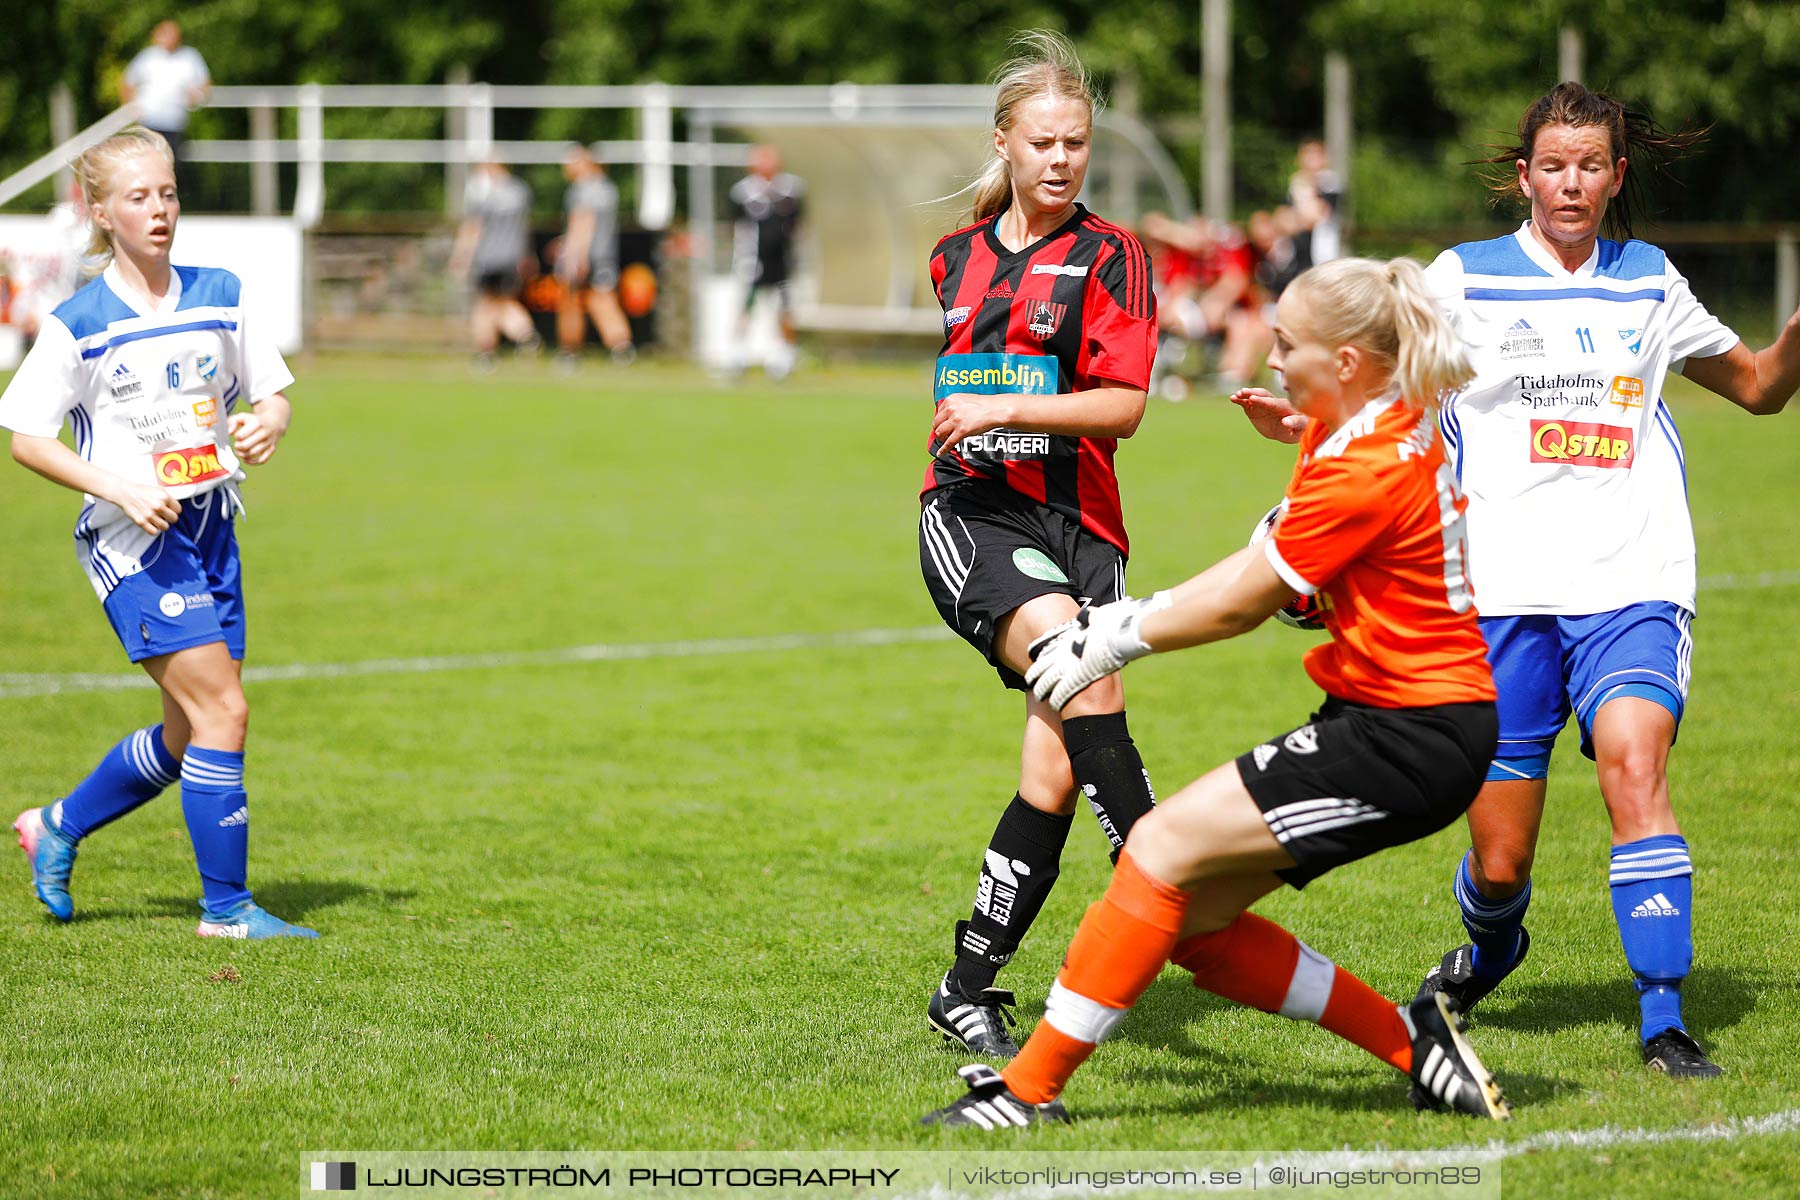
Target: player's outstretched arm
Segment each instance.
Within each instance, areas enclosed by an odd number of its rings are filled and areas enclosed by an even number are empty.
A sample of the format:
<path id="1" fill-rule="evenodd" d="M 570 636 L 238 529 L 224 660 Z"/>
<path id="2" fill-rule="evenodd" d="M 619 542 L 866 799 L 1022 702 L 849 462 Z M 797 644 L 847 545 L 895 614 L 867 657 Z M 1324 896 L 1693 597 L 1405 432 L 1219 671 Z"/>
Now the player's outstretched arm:
<path id="1" fill-rule="evenodd" d="M 1252 387 L 1237 390 L 1228 398 L 1242 409 L 1254 428 L 1264 437 L 1286 444 L 1296 444 L 1311 420 L 1293 408 L 1287 400 L 1276 396 L 1264 389 Z"/>
<path id="2" fill-rule="evenodd" d="M 1059 709 L 1087 686 L 1145 655 L 1216 641 L 1239 635 L 1262 623 L 1293 598 L 1293 586 L 1282 580 L 1260 547 L 1250 546 L 1236 552 L 1183 584 L 1143 600 L 1128 599 L 1083 610 L 1076 619 L 1046 633 L 1032 644 L 1033 664 L 1025 679 L 1037 697 Z"/>
<path id="3" fill-rule="evenodd" d="M 1144 639 L 1153 652 L 1163 652 L 1235 637 L 1260 625 L 1294 597 L 1294 588 L 1276 572 L 1261 544 L 1242 548 L 1198 575 L 1170 590 L 1171 605 L 1147 617 L 1140 628 Z"/>
<path id="4" fill-rule="evenodd" d="M 11 451 L 15 461 L 51 481 L 116 505 L 135 523 L 149 533 L 161 534 L 180 517 L 180 506 L 164 489 L 151 485 L 137 484 L 91 463 L 54 437 L 40 437 L 15 432 L 12 436 Z"/>
<path id="5" fill-rule="evenodd" d="M 1781 334 L 1770 347 L 1754 352 L 1742 341 L 1725 354 L 1687 360 L 1682 372 L 1688 378 L 1756 415 L 1770 415 L 1781 411 L 1800 387 L 1800 312 L 1796 312 L 1788 321 Z"/>

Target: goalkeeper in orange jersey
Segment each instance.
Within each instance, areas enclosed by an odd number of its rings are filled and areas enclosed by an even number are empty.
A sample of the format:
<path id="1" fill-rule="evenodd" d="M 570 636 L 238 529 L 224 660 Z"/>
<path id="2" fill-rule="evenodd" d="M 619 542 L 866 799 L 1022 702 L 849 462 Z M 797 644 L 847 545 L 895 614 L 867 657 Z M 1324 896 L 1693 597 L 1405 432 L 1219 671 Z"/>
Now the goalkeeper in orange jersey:
<path id="1" fill-rule="evenodd" d="M 1510 1114 L 1497 1086 L 1462 1034 L 1460 1018 L 1440 993 L 1398 1006 L 1275 924 L 1246 910 L 1283 883 L 1299 888 L 1333 868 L 1441 830 L 1463 814 L 1477 794 L 1496 745 L 1495 693 L 1466 571 L 1465 500 L 1443 455 L 1436 419 L 1437 401 L 1473 374 L 1455 335 L 1440 316 L 1415 262 L 1348 259 L 1309 270 L 1283 293 L 1270 360 L 1298 410 L 1312 417 L 1274 534 L 1169 591 L 1092 608 L 1036 641 L 1028 683 L 1055 708 L 1135 658 L 1235 636 L 1257 626 L 1298 594 L 1321 595 L 1331 641 L 1307 652 L 1304 667 L 1327 695 L 1313 718 L 1210 772 L 1136 822 L 1105 895 L 1087 911 L 1047 1001 L 1045 1018 L 1003 1074 L 981 1065 L 962 1068 L 969 1092 L 925 1122 L 995 1128 L 1069 1119 L 1058 1097 L 1070 1078 L 1170 961 L 1193 973 L 1195 985 L 1236 1002 L 1323 1026 L 1411 1077 L 1414 1103 L 1500 1120 Z"/>

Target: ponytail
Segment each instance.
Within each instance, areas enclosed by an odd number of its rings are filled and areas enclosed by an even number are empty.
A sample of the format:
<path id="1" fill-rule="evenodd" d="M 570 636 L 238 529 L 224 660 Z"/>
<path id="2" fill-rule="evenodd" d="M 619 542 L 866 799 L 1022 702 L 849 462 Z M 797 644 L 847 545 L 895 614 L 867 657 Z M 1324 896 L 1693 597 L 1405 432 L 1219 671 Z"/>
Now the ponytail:
<path id="1" fill-rule="evenodd" d="M 1475 374 L 1459 338 L 1442 314 L 1425 281 L 1424 272 L 1416 261 L 1403 257 L 1388 261 L 1384 274 L 1393 292 L 1392 318 L 1396 336 L 1394 379 L 1404 396 L 1426 405 L 1437 403 L 1446 393 L 1461 389 Z"/>
<path id="2" fill-rule="evenodd" d="M 1310 330 L 1328 345 L 1356 345 L 1386 369 L 1390 381 L 1410 403 L 1429 408 L 1471 380 L 1476 375 L 1458 338 L 1442 314 L 1427 285 L 1420 265 L 1406 257 L 1384 263 L 1364 258 L 1345 258 L 1320 265 L 1301 274 L 1290 287 L 1301 289 L 1308 304 Z"/>
<path id="3" fill-rule="evenodd" d="M 971 186 L 974 192 L 972 211 L 972 221 L 977 223 L 985 221 L 1009 207 L 1011 202 L 1012 187 L 1010 165 L 1007 160 L 996 153 L 982 169 Z"/>

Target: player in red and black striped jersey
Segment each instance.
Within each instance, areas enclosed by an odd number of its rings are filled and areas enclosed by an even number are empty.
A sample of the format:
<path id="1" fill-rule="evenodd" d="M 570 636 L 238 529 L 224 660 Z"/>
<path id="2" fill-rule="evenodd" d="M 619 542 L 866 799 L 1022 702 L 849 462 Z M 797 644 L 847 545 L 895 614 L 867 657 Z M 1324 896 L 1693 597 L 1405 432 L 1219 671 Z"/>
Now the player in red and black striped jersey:
<path id="1" fill-rule="evenodd" d="M 1026 53 L 1002 69 L 997 87 L 993 162 L 976 186 L 975 224 L 944 239 L 934 251 L 930 271 L 944 311 L 946 339 L 936 364 L 930 465 L 922 489 L 921 563 L 928 588 L 946 622 L 985 655 L 1008 687 L 1023 690 L 1031 640 L 1077 613 L 1080 604 L 1123 598 L 1127 543 L 1113 461 L 1117 440 L 1132 435 L 1142 417 L 1156 338 L 1150 264 L 1137 240 L 1076 204 L 1087 166 L 1094 100 L 1084 71 L 1069 45 L 1053 34 L 1022 37 Z M 1020 783 L 984 854 L 972 915 L 955 928 L 956 959 L 929 1003 L 928 1020 L 947 1040 L 988 1056 L 1009 1057 L 1017 1051 L 1004 1023 L 1013 995 L 993 986 L 998 970 L 1010 960 L 1055 882 L 1079 794 L 1086 796 L 1115 850 L 1155 800 L 1125 719 L 1122 689 L 1116 679 L 1086 692 L 1061 713 L 1028 695 Z"/>
<path id="2" fill-rule="evenodd" d="M 1127 553 L 1128 547 L 1113 462 L 1116 438 L 1073 433 L 1082 422 L 1083 394 L 1098 388 L 1145 389 L 1155 353 L 1153 284 L 1147 255 L 1133 236 L 1076 204 L 1051 234 L 1015 250 L 1001 242 L 998 215 L 942 239 L 930 259 L 933 283 L 946 317 L 946 340 L 938 358 L 933 387 L 939 402 L 958 394 L 1020 393 L 1055 397 L 1067 415 L 1046 410 L 1033 425 L 1056 425 L 1070 432 L 1000 427 L 942 448 L 925 475 L 924 492 L 974 476 L 994 480 L 1081 523 L 1084 528 Z"/>

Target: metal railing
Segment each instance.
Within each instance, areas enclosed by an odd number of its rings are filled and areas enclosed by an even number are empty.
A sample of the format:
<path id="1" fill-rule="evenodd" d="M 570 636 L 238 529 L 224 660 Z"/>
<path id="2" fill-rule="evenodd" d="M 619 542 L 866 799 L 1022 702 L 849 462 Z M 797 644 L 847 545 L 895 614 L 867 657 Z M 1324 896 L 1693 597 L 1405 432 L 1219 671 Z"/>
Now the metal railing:
<path id="1" fill-rule="evenodd" d="M 468 166 L 491 158 L 517 166 L 560 162 L 565 141 L 500 139 L 495 136 L 495 112 L 504 109 L 634 110 L 637 137 L 592 143 L 602 161 L 638 167 L 637 223 L 647 229 L 664 229 L 675 215 L 677 169 L 688 171 L 688 220 L 693 236 L 695 285 L 715 264 L 716 170 L 742 166 L 747 147 L 717 140 L 718 129 L 811 126 L 984 128 L 992 123 L 992 89 L 977 85 L 676 86 L 657 83 L 626 86 L 513 86 L 458 80 L 432 85 L 353 85 L 215 86 L 207 107 L 246 110 L 250 138 L 190 140 L 183 151 L 187 161 L 249 165 L 251 211 L 265 216 L 279 213 L 279 166 L 295 166 L 291 216 L 304 228 L 314 228 L 326 212 L 326 164 L 371 163 L 442 165 L 445 170 L 446 205 L 458 215 Z M 1143 169 L 1178 218 L 1192 211 L 1179 171 L 1150 128 L 1130 113 L 1105 112 L 1098 124 L 1126 146 L 1131 180 Z M 861 313 L 837 311 L 846 306 L 814 306 L 817 323 L 848 328 L 936 328 L 939 314 L 911 307 L 914 263 L 895 257 L 882 302 Z M 325 136 L 326 109 L 410 109 L 439 111 L 445 132 L 440 138 L 346 138 Z M 75 154 L 130 123 L 137 114 L 130 104 L 61 139 L 57 147 L 0 183 L 0 205 L 59 173 Z M 294 137 L 278 137 L 286 111 Z M 73 110 L 65 95 L 52 110 L 66 114 Z M 687 136 L 675 137 L 678 114 Z"/>

